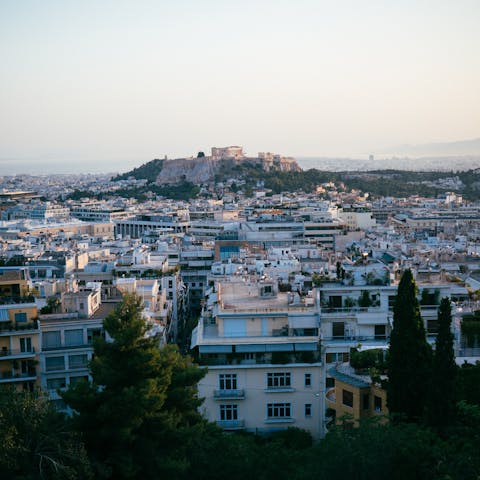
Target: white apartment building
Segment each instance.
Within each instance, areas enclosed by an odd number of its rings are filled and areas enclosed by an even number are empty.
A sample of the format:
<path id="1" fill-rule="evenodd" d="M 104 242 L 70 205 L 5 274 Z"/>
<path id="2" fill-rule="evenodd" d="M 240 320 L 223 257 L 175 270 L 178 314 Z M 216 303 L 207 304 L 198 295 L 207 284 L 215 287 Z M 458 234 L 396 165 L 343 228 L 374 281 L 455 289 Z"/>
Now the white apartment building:
<path id="1" fill-rule="evenodd" d="M 319 344 L 319 304 L 313 292 L 302 298 L 297 294 L 278 292 L 275 284 L 271 280 L 232 278 L 217 283 L 208 293 L 205 307 L 198 325 L 192 333 L 192 348 L 200 364 L 208 365 L 208 373 L 199 383 L 199 396 L 206 398 L 202 407 L 205 417 L 227 430 L 243 429 L 260 433 L 266 433 L 294 426 L 310 431 L 315 438 L 322 437 L 324 430 L 324 375 Z"/>
<path id="2" fill-rule="evenodd" d="M 393 308 L 398 286 L 364 285 L 349 286 L 338 284 L 324 284 L 320 289 L 320 310 L 322 343 L 325 347 L 326 364 L 348 361 L 351 348 L 387 348 L 393 323 Z M 452 284 L 419 284 L 419 296 L 425 290 L 423 294 L 425 304 L 419 306 L 429 342 L 433 344 L 438 330 L 437 312 L 439 302 L 442 297 L 449 297 L 453 299 L 467 295 L 467 291 Z M 452 314 L 456 313 L 454 307 Z"/>

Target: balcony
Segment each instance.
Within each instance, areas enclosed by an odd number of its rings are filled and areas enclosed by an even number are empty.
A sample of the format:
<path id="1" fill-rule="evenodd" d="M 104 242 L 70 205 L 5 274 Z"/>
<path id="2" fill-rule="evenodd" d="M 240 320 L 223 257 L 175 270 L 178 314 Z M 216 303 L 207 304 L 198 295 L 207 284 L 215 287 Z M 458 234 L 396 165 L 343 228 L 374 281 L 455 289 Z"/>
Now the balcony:
<path id="1" fill-rule="evenodd" d="M 322 343 L 332 345 L 343 343 L 354 344 L 362 343 L 360 344 L 376 345 L 378 344 L 379 346 L 389 343 L 390 335 L 361 336 L 355 335 L 346 335 L 348 334 L 342 336 L 322 337 Z"/>
<path id="2" fill-rule="evenodd" d="M 22 323 L 16 322 L 0 322 L 0 335 L 8 335 L 12 332 L 24 332 L 28 330 L 32 331 L 38 331 L 39 327 L 38 326 L 38 322 L 36 320 Z"/>
<path id="3" fill-rule="evenodd" d="M 202 354 L 198 360 L 199 365 L 211 366 L 230 365 L 274 365 L 301 364 L 311 364 L 320 363 L 322 360 L 320 351 L 291 352 L 283 352 L 261 353 L 257 354 L 252 358 L 244 358 L 239 354 L 228 354 L 218 357 L 211 357 L 206 354 Z"/>
<path id="4" fill-rule="evenodd" d="M 0 296 L 0 305 L 4 305 L 9 304 L 7 305 L 20 304 L 31 303 L 35 303 L 35 297 L 30 295 L 31 296 L 17 296 L 13 295 L 15 296 Z"/>
<path id="5" fill-rule="evenodd" d="M 33 370 L 25 373 L 7 372 L 3 372 L 0 377 L 0 383 L 7 383 L 27 381 L 35 381 L 37 377 L 36 376 L 36 372 L 37 371 Z"/>
<path id="6" fill-rule="evenodd" d="M 217 421 L 217 425 L 221 428 L 225 430 L 240 430 L 244 428 L 244 420 L 223 420 L 221 421 Z"/>
<path id="7" fill-rule="evenodd" d="M 45 346 L 42 347 L 42 351 L 47 352 L 58 350 L 63 350 L 84 349 L 93 349 L 93 343 L 83 343 L 81 344 L 71 345 L 67 345 L 47 346 L 49 347 Z"/>
<path id="8" fill-rule="evenodd" d="M 34 357 L 36 355 L 35 348 L 32 348 L 28 351 L 23 351 L 19 349 L 8 349 L 4 346 L 0 351 L 0 361 L 3 360 L 21 359 Z"/>
<path id="9" fill-rule="evenodd" d="M 294 388 L 290 386 L 286 386 L 274 387 L 270 386 L 265 389 L 264 390 L 265 393 L 291 393 L 295 391 L 295 388 Z"/>
<path id="10" fill-rule="evenodd" d="M 233 399 L 237 400 L 246 398 L 245 397 L 245 390 L 243 389 L 234 389 L 226 390 L 219 389 L 221 390 L 215 390 L 214 393 L 214 399 L 217 400 L 224 400 Z"/>

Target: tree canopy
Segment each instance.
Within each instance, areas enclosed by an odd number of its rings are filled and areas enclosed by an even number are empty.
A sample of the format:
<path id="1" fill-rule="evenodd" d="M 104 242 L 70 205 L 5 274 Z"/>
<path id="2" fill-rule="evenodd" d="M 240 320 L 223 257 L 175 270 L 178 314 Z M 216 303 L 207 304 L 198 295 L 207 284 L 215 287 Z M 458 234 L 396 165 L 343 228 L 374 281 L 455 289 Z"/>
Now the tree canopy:
<path id="1" fill-rule="evenodd" d="M 145 320 L 142 316 L 142 299 L 128 294 L 119 307 L 104 320 L 104 329 L 112 341 L 98 338 L 94 346 L 94 357 L 90 366 L 93 383 L 82 382 L 72 387 L 63 394 L 64 401 L 74 410 L 74 421 L 78 429 L 83 432 L 86 445 L 98 478 L 157 478 L 160 472 L 170 475 L 177 474 L 186 468 L 189 460 L 181 453 L 182 437 L 187 435 L 189 429 L 204 422 L 198 411 L 201 402 L 197 395 L 196 385 L 206 372 L 191 363 L 189 357 L 181 356 L 173 345 L 159 349 L 158 338 L 150 336 Z"/>

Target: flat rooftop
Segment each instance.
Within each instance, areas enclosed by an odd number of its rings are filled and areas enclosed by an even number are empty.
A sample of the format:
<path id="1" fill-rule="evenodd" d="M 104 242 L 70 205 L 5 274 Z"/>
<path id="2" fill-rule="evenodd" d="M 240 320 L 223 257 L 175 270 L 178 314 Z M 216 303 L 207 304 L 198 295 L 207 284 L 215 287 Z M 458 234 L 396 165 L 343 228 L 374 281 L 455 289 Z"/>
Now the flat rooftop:
<path id="1" fill-rule="evenodd" d="M 299 300 L 298 294 L 296 295 L 297 303 L 293 303 L 294 294 L 279 292 L 274 295 L 259 296 L 261 287 L 270 287 L 275 290 L 275 284 L 271 282 L 264 282 L 244 281 L 239 279 L 238 281 L 220 283 L 220 291 L 219 298 L 222 310 L 226 312 L 230 311 L 255 310 L 284 310 L 293 309 L 298 310 L 302 308 L 314 309 L 314 304 L 307 306 Z"/>

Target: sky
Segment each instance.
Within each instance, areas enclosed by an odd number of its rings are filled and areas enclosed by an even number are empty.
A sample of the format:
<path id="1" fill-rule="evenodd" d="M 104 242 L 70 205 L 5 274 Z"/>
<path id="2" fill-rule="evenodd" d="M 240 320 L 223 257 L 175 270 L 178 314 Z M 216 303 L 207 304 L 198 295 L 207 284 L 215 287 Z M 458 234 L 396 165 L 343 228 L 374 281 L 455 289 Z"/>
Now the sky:
<path id="1" fill-rule="evenodd" d="M 0 175 L 8 163 L 64 168 L 68 163 L 108 171 L 128 165 L 136 166 L 153 158 L 190 156 L 214 146 L 243 145 L 248 154 L 272 151 L 294 156 L 333 156 L 366 155 L 398 145 L 461 140 L 480 136 L 480 0 L 366 0 L 252 0 L 0 0 Z"/>

